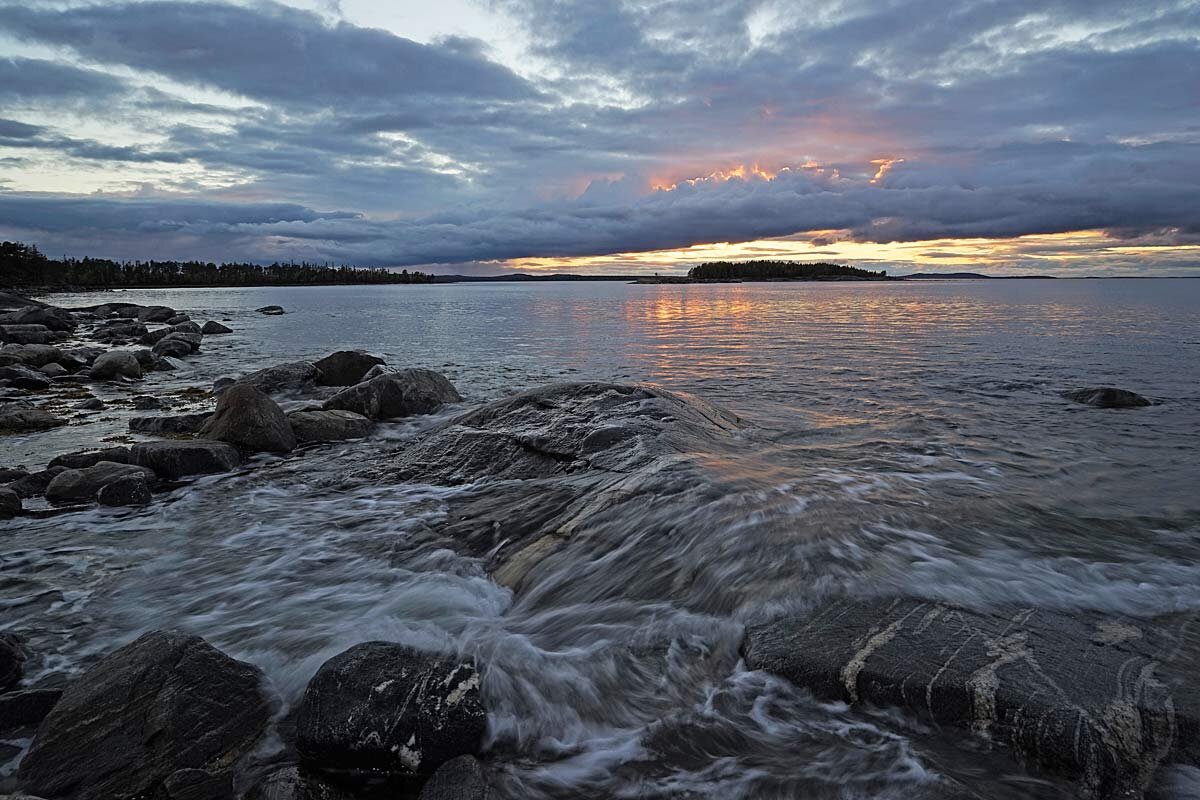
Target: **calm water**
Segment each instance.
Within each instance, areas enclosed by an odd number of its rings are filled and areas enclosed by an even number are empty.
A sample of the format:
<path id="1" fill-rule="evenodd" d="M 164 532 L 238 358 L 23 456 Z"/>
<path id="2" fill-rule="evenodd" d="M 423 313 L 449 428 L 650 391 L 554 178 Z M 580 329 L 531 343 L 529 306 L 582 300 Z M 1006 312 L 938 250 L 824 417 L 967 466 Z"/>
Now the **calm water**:
<path id="1" fill-rule="evenodd" d="M 712 579 L 644 591 L 664 562 L 633 557 L 580 561 L 547 582 L 570 588 L 516 599 L 436 534 L 457 491 L 423 486 L 377 486 L 359 476 L 361 464 L 437 420 L 384 426 L 367 442 L 336 446 L 239 475 L 210 478 L 143 511 L 87 511 L 43 520 L 0 523 L 0 627 L 30 632 L 40 652 L 39 680 L 56 683 L 142 630 L 170 625 L 197 632 L 229 652 L 263 666 L 285 703 L 294 702 L 321 661 L 359 640 L 381 638 L 457 648 L 485 659 L 492 748 L 511 797 L 923 797 L 944 773 L 965 780 L 990 797 L 1060 797 L 1063 789 L 1020 775 L 1009 762 L 941 746 L 894 713 L 850 711 L 738 666 L 741 624 L 768 604 L 805 604 L 832 592 L 912 593 L 982 608 L 1013 601 L 1145 616 L 1200 607 L 1200 280 L 1131 280 L 665 286 L 569 284 L 123 292 L 109 297 L 186 309 L 196 319 L 228 319 L 235 335 L 206 338 L 204 351 L 177 372 L 152 376 L 148 389 L 165 392 L 273 363 L 359 347 L 381 354 L 393 365 L 432 367 L 450 375 L 470 405 L 562 378 L 653 382 L 694 393 L 748 420 L 739 454 L 704 454 L 724 493 L 702 505 L 609 524 L 624 542 L 653 534 L 657 557 Z M 125 414 L 113 413 L 100 421 L 6 442 L 6 460 L 32 465 L 125 430 Z M 1089 385 L 1122 385 L 1161 403 L 1147 409 L 1108 412 L 1065 402 L 1058 392 Z M 1199 791 L 1195 776 L 1182 771 L 1177 796 Z M 282 304 L 288 315 L 262 318 L 252 308 Z M 99 302 L 91 296 L 52 298 L 65 306 Z"/>

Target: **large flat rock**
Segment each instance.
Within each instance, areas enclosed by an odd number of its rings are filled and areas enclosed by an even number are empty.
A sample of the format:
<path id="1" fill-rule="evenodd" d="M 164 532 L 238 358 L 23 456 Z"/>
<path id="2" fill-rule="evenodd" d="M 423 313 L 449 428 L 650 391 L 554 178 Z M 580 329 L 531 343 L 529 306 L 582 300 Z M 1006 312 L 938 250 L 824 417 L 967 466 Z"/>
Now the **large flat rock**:
<path id="1" fill-rule="evenodd" d="M 1019 608 L 985 614 L 912 598 L 873 600 L 835 599 L 802 616 L 780 618 L 748 628 L 743 652 L 748 666 L 776 674 L 827 698 L 901 708 L 933 724 L 965 728 L 982 738 L 1008 747 L 1030 766 L 1072 778 L 1086 797 L 1140 796 L 1161 764 L 1180 760 L 1195 763 L 1200 726 L 1200 699 L 1190 652 L 1194 650 L 1195 617 L 1175 617 L 1150 622 Z"/>

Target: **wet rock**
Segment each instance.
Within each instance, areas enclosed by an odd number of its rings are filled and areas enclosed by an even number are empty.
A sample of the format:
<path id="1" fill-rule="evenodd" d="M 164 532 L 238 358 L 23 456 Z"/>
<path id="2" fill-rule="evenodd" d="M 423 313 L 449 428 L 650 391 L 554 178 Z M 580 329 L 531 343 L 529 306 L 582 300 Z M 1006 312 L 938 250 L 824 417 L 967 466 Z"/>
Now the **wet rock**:
<path id="1" fill-rule="evenodd" d="M 63 364 L 74 373 L 94 363 L 95 359 L 105 352 L 105 348 L 92 346 L 79 347 L 62 350 L 57 362 Z"/>
<path id="2" fill-rule="evenodd" d="M 140 395 L 132 398 L 131 403 L 132 407 L 136 410 L 155 410 L 164 408 L 166 404 L 161 399 L 147 395 Z"/>
<path id="3" fill-rule="evenodd" d="M 266 315 L 281 315 L 286 313 L 284 309 L 277 305 L 270 305 L 256 309 L 257 312 Z"/>
<path id="4" fill-rule="evenodd" d="M 7 488 L 18 494 L 22 498 L 28 498 L 43 495 L 54 477 L 67 470 L 63 467 L 50 467 L 46 469 L 30 473 L 23 477 L 8 483 Z"/>
<path id="5" fill-rule="evenodd" d="M 317 384 L 320 378 L 320 372 L 312 362 L 298 361 L 276 365 L 256 371 L 237 379 L 234 383 L 251 385 L 268 394 L 274 394 L 282 392 L 302 392 L 310 390 Z M 214 383 L 214 391 L 218 390 L 218 385 Z"/>
<path id="6" fill-rule="evenodd" d="M 377 364 L 369 369 L 358 382 L 368 381 L 382 375 L 396 374 L 399 370 L 386 364 Z"/>
<path id="7" fill-rule="evenodd" d="M 43 391 L 51 388 L 52 382 L 48 376 L 40 371 L 21 364 L 22 365 L 0 366 L 0 381 L 9 386 L 32 391 Z"/>
<path id="8" fill-rule="evenodd" d="M 100 489 L 106 485 L 126 476 L 140 476 L 147 481 L 154 481 L 154 472 L 143 466 L 102 461 L 90 467 L 79 469 L 68 469 L 55 476 L 47 487 L 45 493 L 47 501 L 58 504 L 66 504 L 93 500 Z"/>
<path id="9" fill-rule="evenodd" d="M 96 495 L 96 500 L 100 505 L 112 507 L 143 506 L 149 504 L 152 498 L 150 489 L 144 476 L 138 475 L 129 475 L 115 480 L 102 486 Z"/>
<path id="10" fill-rule="evenodd" d="M 0 632 L 0 691 L 4 691 L 13 687 L 20 681 L 24 674 L 24 666 L 29 656 L 25 638 L 15 633 L 9 632 Z"/>
<path id="11" fill-rule="evenodd" d="M 137 309 L 137 318 L 140 322 L 161 323 L 165 323 L 179 314 L 175 310 L 164 306 L 150 306 Z"/>
<path id="12" fill-rule="evenodd" d="M 83 800 L 148 797 L 160 790 L 168 777 L 182 769 L 223 770 L 238 761 L 257 740 L 269 719 L 269 708 L 260 691 L 261 674 L 257 668 L 226 656 L 198 637 L 159 631 L 147 634 L 107 656 L 72 683 L 39 728 L 33 744 L 19 766 L 19 784 L 34 794 Z"/>
<path id="13" fill-rule="evenodd" d="M 102 461 L 124 464 L 130 463 L 130 448 L 122 446 L 97 450 L 81 451 L 54 457 L 49 463 L 49 467 L 61 466 L 70 469 L 83 469 L 94 465 Z"/>
<path id="14" fill-rule="evenodd" d="M 359 351 L 338 351 L 317 361 L 315 365 L 321 372 L 319 383 L 329 386 L 351 386 L 360 382 L 365 374 L 375 366 L 384 364 L 384 359 Z"/>
<path id="15" fill-rule="evenodd" d="M 152 351 L 156 356 L 182 358 L 187 356 L 199 350 L 201 342 L 200 334 L 194 334 L 173 332 L 166 335 L 153 346 Z"/>
<path id="16" fill-rule="evenodd" d="M 143 373 L 152 370 L 158 358 L 150 348 L 141 348 L 136 350 L 131 351 L 142 367 Z"/>
<path id="17" fill-rule="evenodd" d="M 0 487 L 0 520 L 9 519 L 19 515 L 22 511 L 22 501 L 20 496 L 14 491 L 8 488 Z"/>
<path id="18" fill-rule="evenodd" d="M 34 408 L 17 401 L 0 405 L 0 432 L 23 433 L 44 430 L 67 424 L 67 421 L 41 409 Z"/>
<path id="19" fill-rule="evenodd" d="M 295 436 L 297 443 L 305 443 L 342 440 L 360 438 L 369 434 L 373 424 L 371 420 L 353 412 L 337 410 L 329 411 L 301 411 L 289 413 L 287 417 Z"/>
<path id="20" fill-rule="evenodd" d="M 90 368 L 89 373 L 93 378 L 104 380 L 114 380 L 123 379 L 137 380 L 142 378 L 143 373 L 141 366 L 136 357 L 132 352 L 125 350 L 111 350 L 97 357 Z"/>
<path id="21" fill-rule="evenodd" d="M 47 307 L 46 303 L 34 300 L 14 292 L 0 291 L 0 310 L 20 310 L 29 307 Z"/>
<path id="22" fill-rule="evenodd" d="M 171 324 L 170 330 L 173 332 L 184 333 L 196 336 L 202 336 L 202 327 L 198 323 L 188 320 L 175 324 Z"/>
<path id="23" fill-rule="evenodd" d="M 463 755 L 450 760 L 441 765 L 421 790 L 418 800 L 488 800 L 491 796 L 490 786 L 487 774 L 478 760 L 472 755 Z"/>
<path id="24" fill-rule="evenodd" d="M 296 439 L 286 416 L 278 404 L 252 384 L 235 384 L 224 391 L 219 397 L 215 413 L 200 431 L 200 437 L 227 442 L 246 452 L 289 452 L 296 447 Z"/>
<path id="25" fill-rule="evenodd" d="M 0 734 L 37 726 L 50 712 L 62 696 L 62 689 L 28 689 L 0 694 Z"/>
<path id="26" fill-rule="evenodd" d="M 0 325 L 0 342 L 20 344 L 50 344 L 54 339 L 53 332 L 43 325 Z"/>
<path id="27" fill-rule="evenodd" d="M 173 435 L 198 433 L 204 425 L 212 416 L 212 412 L 199 412 L 186 414 L 132 417 L 129 421 L 129 428 L 131 432 L 156 435 Z"/>
<path id="28" fill-rule="evenodd" d="M 151 330 L 139 338 L 139 343 L 150 347 L 157 343 L 172 332 L 171 327 L 160 328 L 160 329 Z"/>
<path id="29" fill-rule="evenodd" d="M 165 321 L 167 325 L 174 326 L 182 324 L 190 321 L 190 317 L 185 312 L 171 317 Z"/>
<path id="30" fill-rule="evenodd" d="M 479 696 L 479 678 L 474 665 L 390 642 L 362 642 L 326 662 L 309 683 L 297 714 L 296 740 L 299 753 L 307 764 L 326 769 L 367 771 L 373 773 L 428 774 L 456 756 L 477 752 L 486 728 L 486 715 Z"/>
<path id="31" fill-rule="evenodd" d="M 205 335 L 213 335 L 228 334 L 233 332 L 233 330 L 219 322 L 210 320 L 204 323 L 200 332 Z"/>
<path id="32" fill-rule="evenodd" d="M 447 378 L 439 373 L 423 369 L 405 369 L 394 373 L 386 374 L 344 389 L 325 402 L 323 406 L 324 410 L 345 410 L 354 412 L 375 420 L 397 418 L 430 413 L 446 403 L 461 402 L 462 398 Z"/>
<path id="33" fill-rule="evenodd" d="M 230 444 L 216 441 L 164 441 L 160 442 L 139 443 L 133 446 L 131 454 L 132 463 L 149 468 L 157 475 L 174 480 L 188 476 L 224 472 L 234 469 L 241 461 L 237 448 Z"/>
<path id="34" fill-rule="evenodd" d="M 62 362 L 62 353 L 56 346 L 37 344 L 5 344 L 0 349 L 0 353 L 10 355 L 16 358 L 25 365 L 36 368 L 52 362 Z"/>
<path id="35" fill-rule="evenodd" d="M 53 378 L 62 377 L 71 373 L 63 366 L 55 362 L 50 363 L 42 366 L 39 371 L 48 377 Z"/>
<path id="36" fill-rule="evenodd" d="M 785 617 L 748 628 L 743 651 L 748 667 L 775 673 L 823 697 L 902 709 L 938 725 L 960 726 L 1017 752 L 1028 764 L 1077 780 L 1084 796 L 1109 797 L 1142 792 L 1159 764 L 1200 733 L 1200 689 L 1194 682 L 1195 663 L 1178 670 L 1170 665 L 1192 620 L 1177 617 L 1157 623 L 1059 613 L 1029 608 L 979 613 L 952 606 L 906 599 L 833 600 L 800 617 Z"/>
<path id="37" fill-rule="evenodd" d="M 5 484 L 26 477 L 29 473 L 27 469 L 22 466 L 11 468 L 0 467 L 0 485 Z"/>
<path id="38" fill-rule="evenodd" d="M 106 407 L 103 401 L 96 397 L 91 397 L 75 405 L 74 408 L 78 410 L 100 410 Z"/>
<path id="39" fill-rule="evenodd" d="M 318 775 L 295 766 L 280 769 L 270 774 L 247 795 L 247 800 L 353 800 L 353 796 L 341 788 Z"/>
<path id="40" fill-rule="evenodd" d="M 1142 396 L 1130 391 L 1113 387 L 1101 387 L 1076 390 L 1064 393 L 1064 397 L 1077 402 L 1100 408 L 1126 408 L 1143 407 L 1152 405 L 1151 401 Z"/>
<path id="41" fill-rule="evenodd" d="M 212 771 L 200 769 L 182 769 L 173 773 L 165 779 L 159 793 L 155 796 L 155 800 L 235 800 L 235 794 L 232 774 L 227 771 Z"/>
<path id="42" fill-rule="evenodd" d="M 91 333 L 91 338 L 110 343 L 128 342 L 138 340 L 149 332 L 145 325 L 139 322 L 118 320 L 107 322 Z"/>
<path id="43" fill-rule="evenodd" d="M 69 311 L 51 306 L 31 307 L 0 315 L 0 324 L 7 325 L 40 325 L 50 330 L 55 331 L 69 332 L 75 329 L 78 323 Z"/>

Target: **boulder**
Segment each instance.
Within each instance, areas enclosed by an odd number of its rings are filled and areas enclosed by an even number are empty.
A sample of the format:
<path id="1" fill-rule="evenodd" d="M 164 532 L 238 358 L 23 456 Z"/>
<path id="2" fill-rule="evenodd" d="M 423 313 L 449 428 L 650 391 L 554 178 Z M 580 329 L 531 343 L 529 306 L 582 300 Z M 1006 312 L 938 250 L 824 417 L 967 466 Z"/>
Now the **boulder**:
<path id="1" fill-rule="evenodd" d="M 8 313 L 0 316 L 0 324 L 9 325 L 40 325 L 52 331 L 68 332 L 74 330 L 78 323 L 69 311 L 51 306 L 30 307 Z"/>
<path id="2" fill-rule="evenodd" d="M 17 293 L 0 290 L 0 310 L 20 310 L 30 307 L 47 307 L 47 304 L 42 302 L 31 299 Z"/>
<path id="3" fill-rule="evenodd" d="M 232 772 L 226 771 L 212 771 L 200 769 L 182 769 L 173 773 L 166 778 L 155 800 L 235 800 L 236 796 L 234 789 Z"/>
<path id="4" fill-rule="evenodd" d="M 0 485 L 9 483 L 16 480 L 26 477 L 29 473 L 27 469 L 22 466 L 11 468 L 0 467 Z"/>
<path id="5" fill-rule="evenodd" d="M 165 323 L 173 327 L 190 321 L 190 317 L 185 313 L 180 313 L 165 320 Z"/>
<path id="6" fill-rule="evenodd" d="M 47 487 L 45 493 L 47 501 L 58 504 L 65 504 L 92 501 L 102 487 L 120 478 L 134 475 L 143 477 L 147 481 L 154 481 L 154 472 L 143 466 L 102 461 L 90 467 L 79 469 L 68 469 L 55 476 Z"/>
<path id="7" fill-rule="evenodd" d="M 149 504 L 152 498 L 146 479 L 140 475 L 129 475 L 117 479 L 102 486 L 96 495 L 97 502 L 101 505 L 113 507 L 142 506 Z"/>
<path id="8" fill-rule="evenodd" d="M 131 456 L 132 463 L 149 468 L 156 474 L 164 478 L 175 480 L 188 476 L 224 472 L 234 469 L 241 461 L 237 448 L 222 441 L 168 441 L 141 443 L 133 445 Z"/>
<path id="9" fill-rule="evenodd" d="M 105 348 L 94 346 L 81 346 L 60 351 L 60 357 L 55 360 L 73 372 L 77 372 L 94 363 L 95 359 L 105 352 Z"/>
<path id="10" fill-rule="evenodd" d="M 60 455 L 52 458 L 47 466 L 52 467 L 60 466 L 70 469 L 83 469 L 94 465 L 102 461 L 124 464 L 130 463 L 130 448 L 122 446 L 97 450 L 83 451 Z"/>
<path id="11" fill-rule="evenodd" d="M 46 469 L 30 473 L 23 477 L 10 482 L 6 487 L 16 493 L 19 497 L 24 498 L 34 497 L 44 494 L 54 477 L 67 470 L 63 467 L 49 467 Z"/>
<path id="12" fill-rule="evenodd" d="M 138 340 L 147 335 L 148 330 L 144 324 L 138 322 L 123 320 L 107 322 L 91 333 L 91 338 L 101 341 L 113 343 Z"/>
<path id="13" fill-rule="evenodd" d="M 23 433 L 43 430 L 67 424 L 67 420 L 63 419 L 43 410 L 31 407 L 18 401 L 5 403 L 0 406 L 0 433 L 6 432 Z"/>
<path id="14" fill-rule="evenodd" d="M 406 369 L 393 373 L 385 374 L 342 390 L 324 403 L 324 410 L 345 410 L 354 412 L 375 420 L 397 418 L 430 413 L 446 403 L 460 403 L 462 399 L 448 379 L 439 373 L 423 369 Z"/>
<path id="15" fill-rule="evenodd" d="M 151 347 L 173 331 L 168 327 L 161 328 L 149 331 L 139 338 L 139 343 Z"/>
<path id="16" fill-rule="evenodd" d="M 0 381 L 9 386 L 32 391 L 43 391 L 49 389 L 52 384 L 50 377 L 38 369 L 34 369 L 19 363 L 20 365 L 0 366 Z"/>
<path id="17" fill-rule="evenodd" d="M 251 385 L 268 394 L 311 390 L 320 378 L 320 372 L 312 362 L 298 361 L 281 364 L 259 370 L 238 378 L 234 383 Z M 214 391 L 218 390 L 219 381 L 214 386 Z"/>
<path id="18" fill-rule="evenodd" d="M 350 411 L 336 410 L 324 411 L 300 411 L 289 413 L 287 417 L 298 444 L 360 438 L 369 434 L 373 425 L 372 421 L 361 415 Z"/>
<path id="19" fill-rule="evenodd" d="M 292 766 L 280 769 L 270 774 L 247 794 L 247 800 L 353 800 L 353 796 L 341 788 L 318 775 L 298 767 Z"/>
<path id="20" fill-rule="evenodd" d="M 322 385 L 331 386 L 351 386 L 360 382 L 366 373 L 374 367 L 385 363 L 383 359 L 360 351 L 339 351 L 314 362 L 321 374 L 318 382 Z"/>
<path id="21" fill-rule="evenodd" d="M 1064 393 L 1065 397 L 1076 402 L 1100 408 L 1126 408 L 1143 407 L 1152 405 L 1151 401 L 1144 397 L 1128 390 L 1112 387 L 1093 388 L 1081 389 Z"/>
<path id="22" fill-rule="evenodd" d="M 153 346 L 153 354 L 159 357 L 164 357 L 183 358 L 192 354 L 193 350 L 190 344 L 172 336 L 163 339 Z"/>
<path id="23" fill-rule="evenodd" d="M 10 519 L 22 513 L 22 498 L 12 489 L 0 487 L 0 520 Z"/>
<path id="24" fill-rule="evenodd" d="M 50 712 L 62 696 L 62 689 L 27 689 L 0 694 L 0 734 L 37 726 Z"/>
<path id="25" fill-rule="evenodd" d="M 39 368 L 39 371 L 48 377 L 55 378 L 62 377 L 71 373 L 65 367 L 55 362 L 52 362 Z"/>
<path id="26" fill-rule="evenodd" d="M 13 687 L 20 681 L 24 674 L 24 665 L 29 656 L 25 638 L 17 634 L 9 632 L 0 632 L 0 691 L 4 691 Z"/>
<path id="27" fill-rule="evenodd" d="M 367 371 L 359 382 L 368 381 L 382 375 L 395 374 L 400 370 L 385 364 L 377 364 Z"/>
<path id="28" fill-rule="evenodd" d="M 158 358 L 150 348 L 141 348 L 136 350 L 131 351 L 142 367 L 143 373 L 152 370 Z"/>
<path id="29" fill-rule="evenodd" d="M 140 322 L 165 323 L 179 314 L 175 310 L 164 306 L 150 306 L 139 308 L 136 313 L 137 318 Z"/>
<path id="30" fill-rule="evenodd" d="M 148 395 L 140 395 L 132 398 L 130 402 L 132 407 L 136 410 L 156 410 L 164 408 L 166 404 L 160 399 L 156 397 Z"/>
<path id="31" fill-rule="evenodd" d="M 125 350 L 112 350 L 98 356 L 91 366 L 89 373 L 93 378 L 104 380 L 129 379 L 133 380 L 142 379 L 143 371 L 136 357 L 132 352 Z"/>
<path id="32" fill-rule="evenodd" d="M 266 315 L 281 315 L 285 313 L 285 311 L 281 306 L 275 305 L 269 305 L 256 309 L 257 312 Z"/>
<path id="33" fill-rule="evenodd" d="M 82 401 L 74 406 L 75 409 L 88 411 L 101 410 L 106 407 L 105 402 L 94 396 Z"/>
<path id="34" fill-rule="evenodd" d="M 359 644 L 325 662 L 310 682 L 298 710 L 296 725 L 296 746 L 304 762 L 323 769 L 399 774 L 429 774 L 456 756 L 478 752 L 486 727 L 486 714 L 479 697 L 479 677 L 474 664 L 388 642 L 375 641 Z"/>
<path id="35" fill-rule="evenodd" d="M 171 324 L 170 329 L 171 332 L 184 333 L 191 335 L 198 336 L 202 335 L 202 327 L 197 323 L 189 320 L 185 320 L 176 324 Z"/>
<path id="36" fill-rule="evenodd" d="M 194 434 L 199 432 L 204 425 L 212 416 L 212 412 L 199 412 L 186 414 L 132 417 L 129 421 L 129 431 L 138 433 L 160 435 Z"/>
<path id="37" fill-rule="evenodd" d="M 287 418 L 277 403 L 253 385 L 247 384 L 235 384 L 227 389 L 220 395 L 215 412 L 198 434 L 204 438 L 228 442 L 247 452 L 289 452 L 295 448 L 296 440 Z"/>
<path id="38" fill-rule="evenodd" d="M 0 353 L 13 356 L 26 365 L 35 368 L 54 362 L 62 363 L 62 353 L 58 348 L 51 345 L 35 344 L 5 344 L 0 349 Z"/>
<path id="39" fill-rule="evenodd" d="M 200 331 L 203 335 L 213 335 L 228 334 L 233 332 L 233 330 L 219 322 L 210 320 L 204 323 Z"/>
<path id="40" fill-rule="evenodd" d="M 41 725 L 19 768 L 18 779 L 25 791 L 49 797 L 70 797 L 76 800 L 100 800 L 154 796 L 172 774 L 184 769 L 221 770 L 231 766 L 250 750 L 268 722 L 270 710 L 260 691 L 261 673 L 257 668 L 224 655 L 199 637 L 156 630 L 110 654 L 73 682 Z"/>
<path id="41" fill-rule="evenodd" d="M 1070 777 L 1088 797 L 1140 796 L 1158 766 L 1200 742 L 1200 689 L 1194 681 L 1196 663 L 1173 665 L 1192 619 L 1177 617 L 1155 623 L 1080 614 L 1069 615 L 1033 608 L 1014 608 L 985 613 L 914 599 L 834 599 L 799 617 L 784 617 L 748 627 L 743 652 L 748 667 L 777 674 L 825 698 L 902 709 L 938 726 L 960 726 L 985 739 L 1010 747 L 1030 765 Z"/>
<path id="42" fill-rule="evenodd" d="M 478 760 L 473 755 L 463 755 L 452 759 L 441 765 L 423 787 L 417 800 L 488 800 L 491 796 L 490 786 L 487 774 Z"/>
<path id="43" fill-rule="evenodd" d="M 0 342 L 20 344 L 50 344 L 55 338 L 52 332 L 43 325 L 0 325 Z"/>

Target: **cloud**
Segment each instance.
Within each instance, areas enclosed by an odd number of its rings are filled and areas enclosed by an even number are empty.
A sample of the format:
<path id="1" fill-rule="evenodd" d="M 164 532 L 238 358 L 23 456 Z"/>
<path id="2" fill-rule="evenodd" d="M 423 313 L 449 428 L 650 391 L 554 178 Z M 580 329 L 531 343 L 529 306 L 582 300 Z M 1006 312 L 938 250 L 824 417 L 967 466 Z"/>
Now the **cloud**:
<path id="1" fill-rule="evenodd" d="M 0 101 L 5 103 L 105 97 L 122 92 L 126 87 L 123 80 L 99 71 L 81 68 L 44 59 L 16 58 L 0 58 Z"/>

